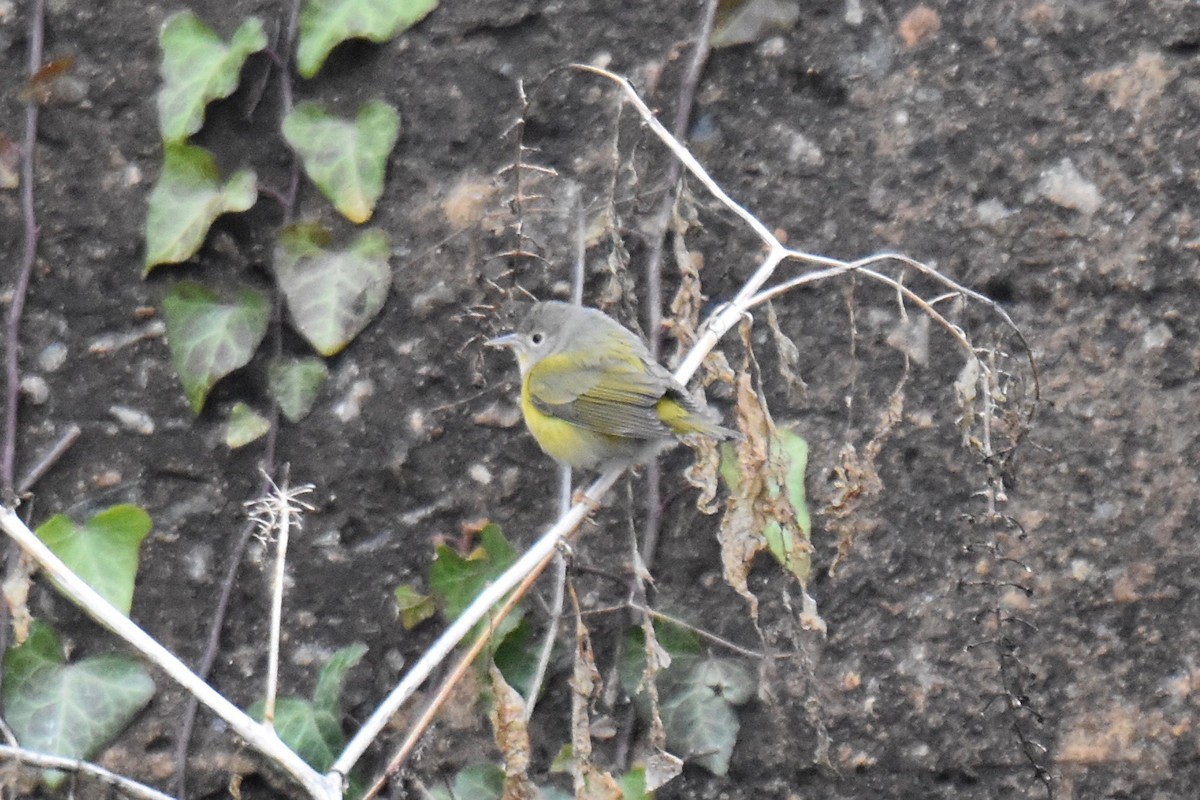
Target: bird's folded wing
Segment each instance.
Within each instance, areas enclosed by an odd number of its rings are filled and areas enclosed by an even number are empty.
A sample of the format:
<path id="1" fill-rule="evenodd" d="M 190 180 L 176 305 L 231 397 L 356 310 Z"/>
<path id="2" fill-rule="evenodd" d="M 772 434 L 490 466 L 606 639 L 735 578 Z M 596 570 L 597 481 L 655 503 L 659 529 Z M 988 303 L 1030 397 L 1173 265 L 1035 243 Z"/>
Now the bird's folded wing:
<path id="1" fill-rule="evenodd" d="M 670 436 L 671 432 L 658 416 L 656 404 L 673 387 L 673 381 L 665 370 L 631 359 L 581 359 L 575 354 L 559 354 L 545 357 L 531 369 L 528 378 L 531 401 L 542 412 L 599 433 L 636 438 L 652 439 Z"/>

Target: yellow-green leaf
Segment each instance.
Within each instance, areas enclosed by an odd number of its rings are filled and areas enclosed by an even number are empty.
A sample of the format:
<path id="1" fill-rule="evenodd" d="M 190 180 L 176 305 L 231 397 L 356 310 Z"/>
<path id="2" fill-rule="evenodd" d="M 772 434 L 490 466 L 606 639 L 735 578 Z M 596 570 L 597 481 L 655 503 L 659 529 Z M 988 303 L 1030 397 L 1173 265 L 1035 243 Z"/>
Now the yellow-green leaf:
<path id="1" fill-rule="evenodd" d="M 410 585 L 402 584 L 397 587 L 394 592 L 394 598 L 401 615 L 401 621 L 405 630 L 411 630 L 436 613 L 436 604 L 431 596 L 420 592 Z"/>
<path id="2" fill-rule="evenodd" d="M 246 20 L 236 30 L 228 44 L 223 41 L 191 11 L 181 11 L 170 16 L 165 22 L 160 34 L 162 87 L 157 96 L 160 130 L 164 141 L 181 142 L 202 127 L 206 105 L 211 101 L 229 96 L 237 87 L 242 66 L 249 55 L 267 47 L 267 38 L 261 21 L 253 17 Z"/>
<path id="3" fill-rule="evenodd" d="M 353 119 L 344 119 L 327 114 L 317 103 L 305 102 L 297 105 L 284 120 L 282 127 L 285 138 L 301 157 L 306 173 L 341 214 L 352 222 L 361 223 L 369 219 L 383 190 L 387 159 L 398 138 L 400 119 L 394 108 L 380 101 L 364 104 Z"/>
<path id="4" fill-rule="evenodd" d="M 298 422 L 308 415 L 316 399 L 319 390 L 328 375 L 328 369 L 323 360 L 314 357 L 284 359 L 271 364 L 268 375 L 269 387 L 272 396 L 279 404 L 283 415 L 292 423 Z"/>
<path id="5" fill-rule="evenodd" d="M 127 615 L 131 606 L 141 544 L 151 528 L 151 519 L 143 509 L 132 505 L 116 505 L 98 513 L 81 525 L 64 515 L 56 515 L 38 527 L 36 534 L 67 566 L 116 608 Z"/>
<path id="6" fill-rule="evenodd" d="M 168 341 L 173 363 L 194 412 L 199 414 L 210 390 L 220 379 L 249 361 L 265 335 L 270 316 L 269 304 L 265 296 L 251 289 L 242 289 L 233 300 L 224 300 L 207 287 L 194 282 L 183 282 L 173 287 L 163 302 Z"/>
<path id="7" fill-rule="evenodd" d="M 244 211 L 253 206 L 257 198 L 256 177 L 252 170 L 239 170 L 223 185 L 213 157 L 205 149 L 184 144 L 168 143 L 164 145 L 164 160 L 161 174 L 150 196 L 145 230 L 146 248 L 143 275 L 148 274 L 157 265 L 185 261 L 199 250 L 213 221 L 223 213 Z"/>
<path id="8" fill-rule="evenodd" d="M 265 435 L 270 429 L 270 423 L 268 419 L 243 402 L 239 401 L 232 407 L 226 427 L 225 442 L 230 449 L 237 449 L 253 442 Z"/>
<path id="9" fill-rule="evenodd" d="M 364 38 L 377 43 L 386 41 L 420 21 L 437 5 L 437 0 L 305 0 L 301 10 L 296 58 L 298 71 L 302 77 L 311 78 L 316 74 L 333 48 L 343 41 L 354 38 Z"/>
<path id="10" fill-rule="evenodd" d="M 391 282 L 389 262 L 390 246 L 386 234 L 380 231 L 364 231 L 344 250 L 327 249 L 328 234 L 318 226 L 303 223 L 286 229 L 280 233 L 275 251 L 274 270 L 295 328 L 321 355 L 330 356 L 340 351 L 366 326 L 383 307 Z"/>

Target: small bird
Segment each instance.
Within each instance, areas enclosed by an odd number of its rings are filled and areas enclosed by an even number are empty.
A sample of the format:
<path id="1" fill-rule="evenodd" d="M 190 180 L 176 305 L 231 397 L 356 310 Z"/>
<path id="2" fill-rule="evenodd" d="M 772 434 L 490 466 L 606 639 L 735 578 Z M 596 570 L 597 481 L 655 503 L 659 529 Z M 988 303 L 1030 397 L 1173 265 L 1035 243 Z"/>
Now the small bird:
<path id="1" fill-rule="evenodd" d="M 520 406 L 527 427 L 543 451 L 561 463 L 582 470 L 605 469 L 643 463 L 682 436 L 695 433 L 720 439 L 734 438 L 738 435 L 716 423 L 669 371 L 654 360 L 643 340 L 598 309 L 550 301 L 534 304 L 513 332 L 488 341 L 486 345 L 511 349 L 515 353 L 521 376 Z"/>

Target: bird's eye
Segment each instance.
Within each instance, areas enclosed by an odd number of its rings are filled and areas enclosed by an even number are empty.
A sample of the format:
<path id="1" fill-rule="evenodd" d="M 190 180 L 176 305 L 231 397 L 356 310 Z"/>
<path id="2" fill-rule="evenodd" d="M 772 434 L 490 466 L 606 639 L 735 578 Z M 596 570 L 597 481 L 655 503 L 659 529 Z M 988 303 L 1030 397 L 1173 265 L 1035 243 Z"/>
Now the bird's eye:
<path id="1" fill-rule="evenodd" d="M 530 340 L 534 346 L 540 346 L 544 342 L 545 338 L 545 334 L 539 331 L 532 334 L 531 333 Z"/>

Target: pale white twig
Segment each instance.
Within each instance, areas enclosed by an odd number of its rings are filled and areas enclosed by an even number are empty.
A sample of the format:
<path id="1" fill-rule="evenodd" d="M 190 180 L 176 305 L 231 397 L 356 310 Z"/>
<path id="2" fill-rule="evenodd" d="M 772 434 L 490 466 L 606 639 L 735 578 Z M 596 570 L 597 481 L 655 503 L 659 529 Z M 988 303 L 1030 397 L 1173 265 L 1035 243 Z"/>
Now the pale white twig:
<path id="1" fill-rule="evenodd" d="M 198 699 L 252 746 L 289 775 L 313 798 L 338 800 L 342 797 L 340 780 L 326 780 L 283 743 L 274 732 L 252 719 L 197 676 L 173 654 L 108 602 L 64 564 L 25 524 L 10 508 L 0 506 L 0 526 L 42 568 L 61 591 L 94 619 L 124 640 Z"/>
<path id="2" fill-rule="evenodd" d="M 551 595 L 547 628 L 534 672 L 529 684 L 523 715 L 527 723 L 531 718 L 548 668 L 554 645 L 556 641 L 565 602 L 565 587 L 567 567 L 565 555 L 560 551 L 555 555 L 554 572 L 554 583 Z M 559 505 L 559 516 L 568 512 L 571 506 L 572 482 L 572 469 L 566 465 L 561 465 L 559 470 L 560 482 Z"/>
<path id="3" fill-rule="evenodd" d="M 117 789 L 125 795 L 142 800 L 175 800 L 170 796 L 143 784 L 110 771 L 93 763 L 41 753 L 23 748 L 4 745 L 0 745 L 0 758 L 8 758 L 22 765 L 45 769 L 52 769 L 84 775 Z"/>
<path id="4" fill-rule="evenodd" d="M 314 487 L 310 484 L 293 488 L 289 486 L 286 474 L 281 487 L 264 473 L 269 486 L 266 495 L 246 503 L 251 519 L 258 527 L 259 535 L 265 539 L 276 538 L 276 554 L 272 577 L 272 597 L 267 672 L 263 719 L 266 726 L 273 728 L 278 687 L 278 677 L 282 608 L 285 578 L 286 557 L 291 527 L 295 525 L 299 529 L 302 511 L 314 511 L 314 507 L 300 500 L 301 496 L 310 493 Z"/>

